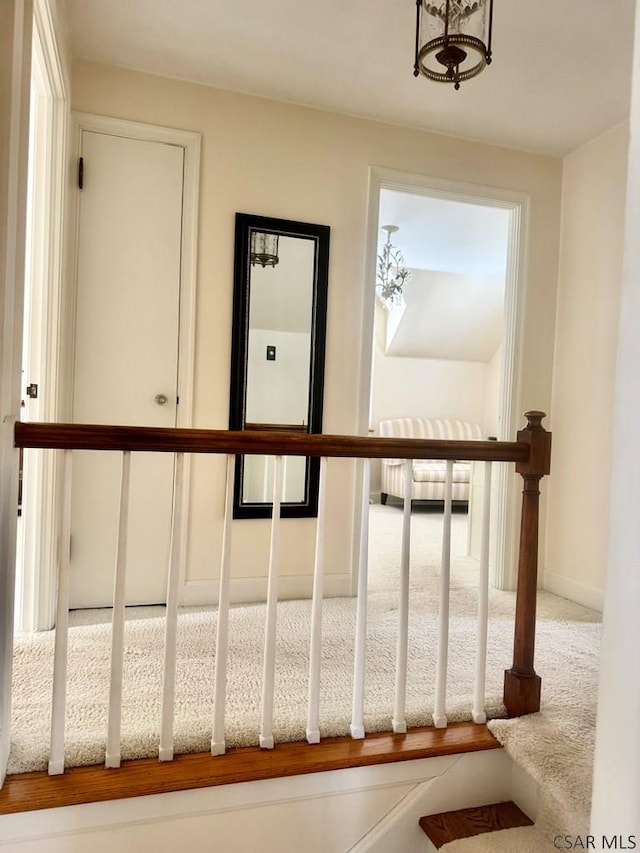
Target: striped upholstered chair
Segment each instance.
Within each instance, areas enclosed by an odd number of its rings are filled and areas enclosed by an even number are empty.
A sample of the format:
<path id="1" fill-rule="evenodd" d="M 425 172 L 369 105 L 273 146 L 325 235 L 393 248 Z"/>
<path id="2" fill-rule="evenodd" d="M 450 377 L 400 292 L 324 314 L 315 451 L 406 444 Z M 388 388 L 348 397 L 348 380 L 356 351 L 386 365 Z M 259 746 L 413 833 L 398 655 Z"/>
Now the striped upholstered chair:
<path id="1" fill-rule="evenodd" d="M 380 437 L 386 437 L 462 440 L 480 440 L 483 433 L 479 424 L 459 420 L 431 419 L 411 417 L 382 420 L 379 426 Z M 412 502 L 418 500 L 444 500 L 446 462 L 439 460 L 414 460 L 412 464 Z M 386 504 L 389 495 L 404 499 L 404 460 L 389 458 L 382 460 L 381 471 L 381 503 Z M 452 500 L 468 502 L 470 489 L 471 462 L 454 462 L 453 469 Z"/>

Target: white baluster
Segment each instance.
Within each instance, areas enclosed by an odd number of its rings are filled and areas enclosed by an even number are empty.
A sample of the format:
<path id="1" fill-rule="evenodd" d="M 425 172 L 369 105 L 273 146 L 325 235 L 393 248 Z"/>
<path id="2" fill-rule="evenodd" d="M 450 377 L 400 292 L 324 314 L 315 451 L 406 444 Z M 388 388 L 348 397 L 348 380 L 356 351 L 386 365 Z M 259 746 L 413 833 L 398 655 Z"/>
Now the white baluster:
<path id="1" fill-rule="evenodd" d="M 320 462 L 319 491 L 319 499 L 317 523 L 311 614 L 310 645 L 310 665 L 308 699 L 308 715 L 306 735 L 309 744 L 319 743 L 320 739 L 319 722 L 319 709 L 322 631 L 323 588 L 324 570 L 324 533 L 326 506 L 326 470 L 327 460 L 323 457 Z"/>
<path id="2" fill-rule="evenodd" d="M 64 739 L 66 694 L 68 641 L 70 561 L 72 466 L 72 450 L 64 450 L 62 518 L 56 618 L 52 699 L 52 715 L 50 749 L 48 771 L 51 776 L 64 773 Z"/>
<path id="3" fill-rule="evenodd" d="M 479 573 L 478 610 L 478 621 L 476 665 L 472 718 L 475 723 L 486 723 L 485 700 L 488 612 L 489 562 L 492 463 L 488 460 L 484 465 L 483 505 L 481 549 Z"/>
<path id="4" fill-rule="evenodd" d="M 364 722 L 364 697 L 366 642 L 367 612 L 368 566 L 369 501 L 370 497 L 370 459 L 363 459 L 362 510 L 359 573 L 358 578 L 355 635 L 353 701 L 352 710 L 352 721 L 350 727 L 351 736 L 355 739 L 360 739 L 365 737 Z"/>
<path id="5" fill-rule="evenodd" d="M 406 694 L 408 639 L 410 561 L 411 501 L 412 496 L 413 474 L 413 465 L 412 460 L 405 460 L 404 481 L 404 503 L 401 554 L 398 625 L 396 665 L 395 700 L 392 724 L 394 733 L 406 733 L 407 729 L 406 720 Z"/>
<path id="6" fill-rule="evenodd" d="M 179 579 L 180 575 L 180 558 L 182 535 L 182 516 L 184 469 L 184 454 L 180 451 L 175 458 L 174 491 L 169 569 L 167 587 L 167 595 L 165 625 L 165 638 L 161 730 L 159 749 L 159 760 L 164 761 L 172 760 L 174 755 L 173 738 L 175 691 L 177 620 Z"/>
<path id="7" fill-rule="evenodd" d="M 230 454 L 227 457 L 224 525 L 223 529 L 222 552 L 220 575 L 218 614 L 214 679 L 214 717 L 211 744 L 211 755 L 217 755 L 225 753 L 225 713 L 228 653 L 228 632 L 230 593 L 231 561 L 231 538 L 234 482 L 235 456 Z"/>
<path id="8" fill-rule="evenodd" d="M 282 472 L 283 486 L 283 492 L 281 498 L 282 501 L 285 502 L 289 500 L 288 493 L 289 483 L 289 479 L 287 473 L 288 466 L 290 458 L 291 457 L 285 456 L 283 458 L 283 468 Z"/>
<path id="9" fill-rule="evenodd" d="M 105 767 L 116 768 L 120 766 L 121 754 L 120 740 L 123 672 L 126 572 L 130 483 L 131 451 L 124 451 L 122 455 L 121 489 L 120 493 L 119 518 L 114 584 L 114 598 L 112 622 L 111 667 L 107 742 L 105 760 Z"/>
<path id="10" fill-rule="evenodd" d="M 435 728 L 443 728 L 447 727 L 446 706 L 446 696 L 448 653 L 449 623 L 450 573 L 451 538 L 452 485 L 453 461 L 448 460 L 446 466 L 442 555 L 440 589 L 439 633 L 433 720 Z"/>
<path id="11" fill-rule="evenodd" d="M 277 584 L 281 501 L 283 460 L 281 456 L 276 456 L 274 468 L 273 504 L 266 611 L 264 659 L 263 672 L 262 717 L 259 741 L 261 747 L 269 749 L 274 747 L 273 730 L 273 711 L 276 643 L 277 611 Z"/>
<path id="12" fill-rule="evenodd" d="M 272 475 L 272 456 L 263 456 L 263 470 L 262 493 L 262 502 L 268 503 L 269 499 L 269 481 Z"/>

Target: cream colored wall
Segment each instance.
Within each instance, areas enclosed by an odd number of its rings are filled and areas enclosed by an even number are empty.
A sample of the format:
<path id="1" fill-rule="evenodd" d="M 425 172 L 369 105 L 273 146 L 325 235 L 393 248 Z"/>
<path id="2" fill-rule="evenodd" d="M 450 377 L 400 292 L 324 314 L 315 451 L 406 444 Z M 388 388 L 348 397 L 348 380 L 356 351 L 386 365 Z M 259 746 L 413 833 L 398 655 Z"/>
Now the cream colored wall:
<path id="1" fill-rule="evenodd" d="M 640 419 L 640 384 L 637 377 L 640 360 L 640 165 L 640 3 L 636 4 L 625 225 L 615 383 L 610 518 L 610 536 L 599 685 L 593 794 L 590 830 L 597 837 L 616 834 L 640 836 L 640 729 L 637 722 L 640 717 L 640 619 L 640 583 L 638 573 L 638 556 L 640 552 L 640 457 L 637 451 L 638 423 Z"/>
<path id="2" fill-rule="evenodd" d="M 484 362 L 475 362 L 386 356 L 376 348 L 374 354 L 371 425 L 376 430 L 380 420 L 387 418 L 414 416 L 418 417 L 459 419 L 482 424 L 484 419 L 484 409 L 487 366 Z"/>
<path id="3" fill-rule="evenodd" d="M 613 386 L 615 371 L 627 160 L 628 130 L 627 124 L 617 127 L 569 155 L 564 162 L 560 267 L 551 427 L 553 431 L 552 472 L 549 480 L 545 588 L 600 609 L 605 582 L 613 412 Z"/>
<path id="4" fill-rule="evenodd" d="M 501 344 L 497 349 L 486 368 L 486 373 L 484 403 L 484 417 L 483 421 L 485 434 L 502 438 L 500 431 L 500 418 L 499 414 L 502 371 L 502 360 L 503 348 Z"/>
<path id="5" fill-rule="evenodd" d="M 80 63 L 74 68 L 72 89 L 74 109 L 198 131 L 203 134 L 198 271 L 196 370 L 194 426 L 226 428 L 228 415 L 230 328 L 232 305 L 234 212 L 239 211 L 331 225 L 331 246 L 324 421 L 325 432 L 351 433 L 357 430 L 361 342 L 361 316 L 366 284 L 363 275 L 369 165 L 521 191 L 531 195 L 530 246 L 527 262 L 527 322 L 523 345 L 522 408 L 548 408 L 550 402 L 556 288 L 561 162 L 554 159 L 460 140 L 94 64 Z M 197 460 L 192 483 L 190 544 L 187 576 L 192 583 L 217 576 L 222 524 L 222 461 L 211 458 Z M 353 465 L 336 460 L 330 467 L 327 568 L 330 572 L 349 573 L 352 550 Z M 234 527 L 234 573 L 245 578 L 264 574 L 268 547 L 268 523 L 239 520 Z M 311 570 L 315 520 L 287 521 L 282 536 L 282 573 L 290 575 Z"/>

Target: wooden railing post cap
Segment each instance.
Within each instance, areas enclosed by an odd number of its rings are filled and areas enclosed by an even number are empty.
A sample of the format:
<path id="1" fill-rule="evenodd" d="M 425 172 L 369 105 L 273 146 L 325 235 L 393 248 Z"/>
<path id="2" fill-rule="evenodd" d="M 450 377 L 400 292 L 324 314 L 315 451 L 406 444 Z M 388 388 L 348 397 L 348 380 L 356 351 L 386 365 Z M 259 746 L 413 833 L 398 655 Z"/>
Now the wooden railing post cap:
<path id="1" fill-rule="evenodd" d="M 535 410 L 526 412 L 524 416 L 527 420 L 527 426 L 517 432 L 517 441 L 529 444 L 529 457 L 526 462 L 516 462 L 516 472 L 527 477 L 541 477 L 550 474 L 551 438 L 551 434 L 542 425 L 542 420 L 547 414 L 543 412 Z"/>
<path id="2" fill-rule="evenodd" d="M 546 416 L 545 412 L 534 410 L 524 412 L 524 416 L 527 420 L 527 425 L 526 429 L 531 430 L 537 430 L 546 431 L 542 425 L 542 421 Z"/>

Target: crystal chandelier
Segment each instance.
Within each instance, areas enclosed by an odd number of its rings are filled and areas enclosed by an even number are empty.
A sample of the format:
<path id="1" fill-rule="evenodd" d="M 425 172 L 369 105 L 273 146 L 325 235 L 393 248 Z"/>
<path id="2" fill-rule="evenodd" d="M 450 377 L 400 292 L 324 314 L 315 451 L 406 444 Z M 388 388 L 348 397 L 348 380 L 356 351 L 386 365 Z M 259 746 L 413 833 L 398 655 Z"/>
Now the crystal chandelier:
<path id="1" fill-rule="evenodd" d="M 402 253 L 391 242 L 391 234 L 399 230 L 398 226 L 392 225 L 384 225 L 381 230 L 387 233 L 387 238 L 377 259 L 376 292 L 384 304 L 388 307 L 400 304 L 404 284 L 412 277 L 410 271 L 406 268 Z"/>
<path id="2" fill-rule="evenodd" d="M 257 231 L 252 231 L 250 242 L 250 260 L 252 267 L 259 263 L 263 268 L 269 266 L 274 267 L 279 263 L 278 250 L 279 235 L 272 233 L 268 233 Z"/>
<path id="3" fill-rule="evenodd" d="M 491 62 L 491 40 L 492 34 L 493 0 L 416 0 L 417 9 L 414 76 L 421 74 L 432 80 L 453 84 L 456 90 L 460 88 L 460 83 L 477 75 Z"/>

